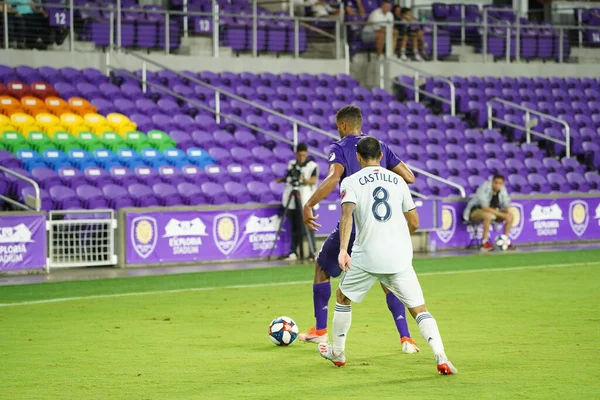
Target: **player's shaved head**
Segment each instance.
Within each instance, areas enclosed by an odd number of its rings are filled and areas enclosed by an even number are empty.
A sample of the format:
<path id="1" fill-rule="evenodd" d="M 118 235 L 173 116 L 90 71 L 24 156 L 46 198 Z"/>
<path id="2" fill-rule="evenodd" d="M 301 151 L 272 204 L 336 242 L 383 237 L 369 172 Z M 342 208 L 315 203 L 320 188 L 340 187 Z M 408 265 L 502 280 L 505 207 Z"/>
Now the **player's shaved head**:
<path id="1" fill-rule="evenodd" d="M 360 108 L 354 105 L 348 105 L 339 109 L 336 115 L 336 122 L 338 126 L 338 131 L 344 136 L 349 133 L 355 131 L 360 131 L 362 124 L 362 112 Z M 348 132 L 340 132 L 341 125 L 346 125 Z"/>
<path id="2" fill-rule="evenodd" d="M 360 156 L 365 162 L 372 161 L 376 160 L 379 161 L 382 155 L 381 146 L 379 141 L 375 138 L 367 136 L 363 138 L 358 142 L 357 147 L 357 152 Z"/>

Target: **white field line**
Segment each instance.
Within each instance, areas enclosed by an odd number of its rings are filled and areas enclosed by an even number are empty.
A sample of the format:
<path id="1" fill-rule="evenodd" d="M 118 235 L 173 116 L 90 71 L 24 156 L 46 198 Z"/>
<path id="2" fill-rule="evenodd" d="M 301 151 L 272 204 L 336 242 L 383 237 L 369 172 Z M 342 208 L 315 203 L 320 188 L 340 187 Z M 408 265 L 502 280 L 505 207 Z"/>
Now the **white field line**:
<path id="1" fill-rule="evenodd" d="M 157 294 L 167 294 L 189 292 L 208 291 L 226 289 L 243 289 L 293 285 L 308 284 L 313 281 L 292 281 L 290 282 L 252 284 L 236 285 L 214 287 L 190 288 L 168 290 L 164 290 L 141 292 L 135 292 L 116 294 L 81 296 L 50 299 L 20 302 L 10 303 L 0 303 L 0 307 L 11 307 L 42 304 L 82 300 L 112 298 L 139 296 Z M 418 273 L 418 277 L 428 276 L 451 275 L 476 273 L 497 272 L 558 268 L 564 268 L 582 266 L 600 266 L 600 262 L 582 262 L 578 263 L 571 263 L 529 266 L 499 268 L 477 269 L 465 270 L 445 271 Z"/>

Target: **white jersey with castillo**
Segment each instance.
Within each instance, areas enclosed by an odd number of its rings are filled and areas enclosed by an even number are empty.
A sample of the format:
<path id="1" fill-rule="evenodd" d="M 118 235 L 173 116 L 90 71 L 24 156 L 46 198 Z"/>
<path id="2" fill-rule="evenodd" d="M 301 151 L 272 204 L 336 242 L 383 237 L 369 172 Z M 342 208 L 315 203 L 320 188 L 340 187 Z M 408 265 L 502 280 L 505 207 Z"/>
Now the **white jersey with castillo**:
<path id="1" fill-rule="evenodd" d="M 355 203 L 356 207 L 353 214 L 356 230 L 356 238 L 352 249 L 351 266 L 355 266 L 367 272 L 381 274 L 397 273 L 412 267 L 413 250 L 411 238 L 404 212 L 408 212 L 416 207 L 413 201 L 407 184 L 400 176 L 379 166 L 365 168 L 343 180 L 340 188 L 342 203 Z"/>

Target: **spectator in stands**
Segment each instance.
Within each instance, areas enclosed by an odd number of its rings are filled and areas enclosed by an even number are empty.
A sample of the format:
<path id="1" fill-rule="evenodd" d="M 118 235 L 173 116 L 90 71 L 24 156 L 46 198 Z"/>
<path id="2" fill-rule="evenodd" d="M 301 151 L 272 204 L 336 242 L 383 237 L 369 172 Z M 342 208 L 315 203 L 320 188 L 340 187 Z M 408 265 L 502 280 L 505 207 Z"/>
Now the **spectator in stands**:
<path id="1" fill-rule="evenodd" d="M 402 8 L 399 6 L 394 7 L 394 17 L 397 22 L 400 22 L 399 26 L 400 46 L 400 57 L 402 61 L 407 61 L 408 59 L 406 55 L 406 49 L 409 38 L 411 38 L 412 46 L 416 61 L 424 61 L 421 55 L 425 55 L 425 47 L 424 34 L 422 30 L 414 26 L 411 26 L 411 22 L 415 22 L 417 20 L 412 16 L 412 12 L 410 8 Z"/>
<path id="2" fill-rule="evenodd" d="M 477 190 L 474 197 L 468 203 L 463 214 L 463 218 L 467 221 L 479 222 L 483 222 L 483 229 L 482 250 L 487 251 L 493 250 L 494 246 L 490 242 L 489 237 L 490 227 L 493 222 L 505 222 L 504 230 L 504 234 L 508 236 L 513 224 L 513 215 L 510 211 L 509 206 L 511 200 L 505 187 L 505 179 L 503 175 L 495 174 L 490 181 L 483 183 Z M 508 249 L 514 249 L 513 244 Z"/>
<path id="3" fill-rule="evenodd" d="M 344 0 L 344 7 L 345 15 L 348 16 L 355 16 L 359 15 L 363 17 L 366 15 L 365 10 L 364 8 L 361 0 Z"/>
<path id="4" fill-rule="evenodd" d="M 8 33 L 9 37 L 10 47 L 22 49 L 25 48 L 25 22 L 23 16 L 17 10 L 17 4 L 13 4 L 13 1 L 9 1 L 7 5 L 8 15 Z"/>
<path id="5" fill-rule="evenodd" d="M 309 259 L 314 259 L 315 240 L 313 231 L 307 230 L 303 222 L 303 207 L 315 191 L 319 174 L 319 169 L 317 164 L 309 154 L 307 145 L 303 143 L 298 143 L 296 151 L 296 159 L 289 162 L 286 176 L 276 180 L 280 182 L 286 182 L 286 186 L 282 198 L 282 203 L 284 207 L 288 204 L 288 200 L 295 190 L 299 191 L 300 197 L 297 205 L 296 199 L 292 199 L 288 206 L 287 217 L 290 221 L 292 238 L 290 253 L 287 260 L 296 260 L 298 257 L 298 252 L 299 248 L 302 244 L 302 237 L 308 232 L 307 239 L 309 242 Z"/>
<path id="6" fill-rule="evenodd" d="M 390 0 L 383 0 L 380 7 L 372 11 L 368 19 L 368 24 L 363 29 L 361 36 L 361 40 L 365 43 L 375 43 L 377 53 L 379 58 L 383 58 L 384 49 L 386 34 L 386 26 L 390 23 L 394 23 L 394 17 L 391 12 L 392 6 Z M 396 50 L 398 35 L 398 30 L 393 28 L 393 51 Z"/>
<path id="7" fill-rule="evenodd" d="M 44 9 L 36 6 L 35 2 L 27 0 L 8 0 L 11 8 L 15 13 L 17 18 L 21 18 L 21 22 L 17 22 L 18 29 L 22 31 L 16 34 L 17 45 L 29 48 L 35 48 L 42 49 L 47 48 L 43 41 L 48 39 L 49 33 L 48 16 Z"/>

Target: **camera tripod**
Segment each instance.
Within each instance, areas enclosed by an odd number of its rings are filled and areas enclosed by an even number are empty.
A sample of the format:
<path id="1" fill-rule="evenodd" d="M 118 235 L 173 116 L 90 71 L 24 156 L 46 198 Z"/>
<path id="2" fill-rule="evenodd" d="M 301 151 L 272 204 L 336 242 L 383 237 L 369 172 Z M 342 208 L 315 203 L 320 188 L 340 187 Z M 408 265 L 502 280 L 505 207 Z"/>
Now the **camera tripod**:
<path id="1" fill-rule="evenodd" d="M 274 240 L 274 244 L 269 253 L 268 258 L 270 262 L 275 246 L 275 244 L 279 238 L 286 219 L 289 218 L 289 211 L 292 200 L 294 200 L 295 210 L 298 213 L 302 213 L 303 206 L 302 205 L 302 199 L 298 184 L 294 184 L 285 206 L 283 217 L 282 217 Z M 315 244 L 313 241 L 307 226 L 306 226 L 302 220 L 297 222 L 299 222 L 303 228 L 304 232 L 301 230 L 295 233 L 297 236 L 298 241 L 297 241 L 300 253 L 300 259 L 304 259 L 303 237 L 306 236 L 309 248 L 309 253 L 315 255 Z M 291 217 L 294 218 L 298 216 L 296 215 Z"/>

